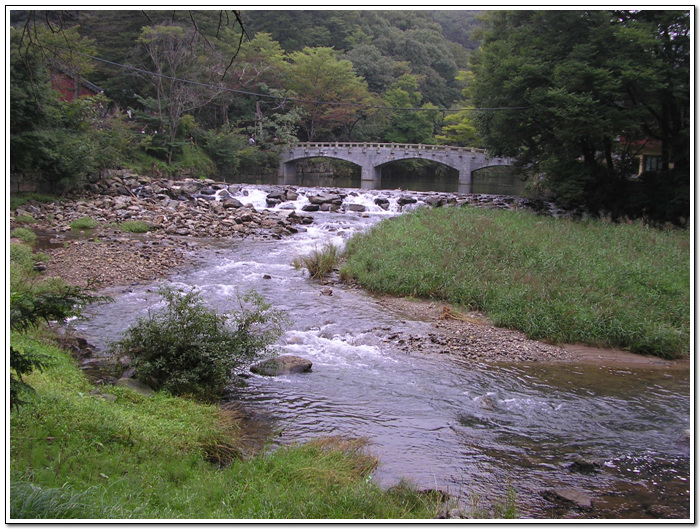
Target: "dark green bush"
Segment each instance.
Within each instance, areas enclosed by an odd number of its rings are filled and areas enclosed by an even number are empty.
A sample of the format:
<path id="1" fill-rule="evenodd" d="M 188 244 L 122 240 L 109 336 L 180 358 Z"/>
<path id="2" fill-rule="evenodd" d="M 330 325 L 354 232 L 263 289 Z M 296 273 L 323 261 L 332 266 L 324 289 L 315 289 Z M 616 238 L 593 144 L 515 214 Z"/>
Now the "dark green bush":
<path id="1" fill-rule="evenodd" d="M 88 304 L 101 301 L 109 301 L 110 297 L 96 296 L 79 287 L 70 286 L 56 280 L 13 282 L 10 294 L 10 329 L 17 333 L 25 333 L 44 323 L 54 321 L 63 322 L 70 317 L 79 316 L 82 308 Z M 16 346 L 11 339 L 10 354 L 10 404 L 15 407 L 22 403 L 22 395 L 32 391 L 32 387 L 24 382 L 23 377 L 35 370 L 41 371 L 51 364 L 52 358 L 33 346 Z"/>
<path id="2" fill-rule="evenodd" d="M 133 354 L 137 377 L 159 389 L 163 389 L 177 395 L 190 395 L 207 400 L 218 397 L 230 379 L 233 370 L 263 354 L 280 335 L 286 319 L 282 313 L 272 309 L 254 292 L 241 299 L 241 310 L 231 314 L 219 314 L 205 305 L 200 295 L 193 290 L 186 293 L 178 289 L 164 288 L 158 292 L 168 304 L 163 309 L 138 320 L 112 348 L 116 352 Z"/>

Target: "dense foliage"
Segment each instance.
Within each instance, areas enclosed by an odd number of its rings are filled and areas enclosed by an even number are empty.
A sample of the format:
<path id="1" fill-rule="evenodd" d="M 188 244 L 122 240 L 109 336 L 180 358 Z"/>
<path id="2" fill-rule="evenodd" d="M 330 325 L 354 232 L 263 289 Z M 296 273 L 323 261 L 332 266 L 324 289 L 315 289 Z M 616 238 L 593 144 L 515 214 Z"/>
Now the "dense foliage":
<path id="1" fill-rule="evenodd" d="M 84 289 L 66 284 L 59 280 L 38 278 L 33 269 L 35 261 L 46 257 L 34 254 L 29 246 L 13 243 L 10 247 L 10 270 L 9 321 L 11 333 L 9 356 L 10 378 L 10 405 L 16 407 L 24 403 L 27 394 L 33 392 L 33 388 L 23 378 L 37 370 L 40 371 L 51 365 L 52 359 L 38 347 L 21 339 L 22 335 L 35 330 L 42 325 L 51 322 L 65 322 L 67 318 L 79 316 L 83 307 L 89 304 L 109 300 L 107 296 L 98 296 Z"/>
<path id="2" fill-rule="evenodd" d="M 544 175 L 543 185 L 570 205 L 583 205 L 594 211 L 603 210 L 617 217 L 624 215 L 646 215 L 659 220 L 689 218 L 690 116 L 690 13 L 675 11 L 548 11 L 500 11 L 488 13 L 484 18 L 483 46 L 471 58 L 472 79 L 468 92 L 477 107 L 515 107 L 511 111 L 478 113 L 477 124 L 485 145 L 494 153 L 517 157 L 520 163 L 536 173 Z M 661 144 L 660 164 L 636 182 L 629 178 L 637 172 L 640 149 L 653 140 Z"/>
<path id="3" fill-rule="evenodd" d="M 166 303 L 165 307 L 137 321 L 114 346 L 115 351 L 134 355 L 133 363 L 138 378 L 148 382 L 156 389 L 163 389 L 177 395 L 191 395 L 202 398 L 218 397 L 230 380 L 234 369 L 266 352 L 267 348 L 280 336 L 285 319 L 283 314 L 270 308 L 260 297 L 252 293 L 243 298 L 244 304 L 239 312 L 228 314 L 220 314 L 205 305 L 200 295 L 196 291 L 184 292 L 163 287 L 159 292 Z"/>
<path id="4" fill-rule="evenodd" d="M 63 189 L 78 186 L 105 167 L 127 164 L 145 172 L 228 176 L 259 171 L 275 171 L 277 146 L 301 140 L 436 143 L 488 148 L 493 154 L 514 156 L 539 191 L 551 193 L 566 206 L 580 206 L 620 218 L 626 215 L 681 223 L 689 217 L 690 139 L 690 19 L 688 11 L 547 10 L 543 11 L 295 11 L 84 11 L 11 11 L 11 171 L 43 173 Z M 88 79 L 103 89 L 105 94 L 70 102 L 60 101 L 51 87 L 49 71 L 68 73 L 75 79 Z M 659 162 L 636 179 L 639 158 L 644 146 L 660 144 Z"/>

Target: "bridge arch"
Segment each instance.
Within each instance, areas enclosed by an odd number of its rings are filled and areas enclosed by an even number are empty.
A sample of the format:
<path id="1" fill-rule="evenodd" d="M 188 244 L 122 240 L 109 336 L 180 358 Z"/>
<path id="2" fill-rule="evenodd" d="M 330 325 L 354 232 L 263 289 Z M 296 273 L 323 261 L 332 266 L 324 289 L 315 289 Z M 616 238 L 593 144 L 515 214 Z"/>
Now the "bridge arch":
<path id="1" fill-rule="evenodd" d="M 320 157 L 340 159 L 353 163 L 361 167 L 361 188 L 379 188 L 381 181 L 381 167 L 398 160 L 422 159 L 432 161 L 456 169 L 459 173 L 459 182 L 460 192 L 471 193 L 472 170 L 491 165 L 512 165 L 512 160 L 505 158 L 490 158 L 484 150 L 459 147 L 416 144 L 352 143 L 316 143 L 308 142 L 290 146 L 281 153 L 279 175 L 285 183 L 291 183 L 296 176 L 296 162 L 304 159 Z"/>

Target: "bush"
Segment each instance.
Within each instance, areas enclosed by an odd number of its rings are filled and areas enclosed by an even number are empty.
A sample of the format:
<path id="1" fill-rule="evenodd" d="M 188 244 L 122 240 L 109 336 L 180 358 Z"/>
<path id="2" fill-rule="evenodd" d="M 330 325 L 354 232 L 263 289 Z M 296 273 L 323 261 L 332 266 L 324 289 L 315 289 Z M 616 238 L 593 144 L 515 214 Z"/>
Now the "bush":
<path id="1" fill-rule="evenodd" d="M 31 230 L 27 228 L 20 227 L 13 230 L 10 235 L 14 238 L 18 238 L 24 242 L 30 244 L 36 241 L 37 235 Z"/>
<path id="2" fill-rule="evenodd" d="M 123 339 L 113 344 L 112 349 L 117 352 L 132 354 L 137 377 L 159 389 L 163 389 L 177 395 L 190 395 L 207 400 L 218 397 L 230 379 L 232 370 L 263 354 L 280 335 L 286 318 L 280 312 L 273 310 L 254 292 L 242 298 L 241 311 L 231 314 L 220 314 L 206 307 L 200 295 L 193 290 L 186 293 L 178 289 L 163 288 L 158 292 L 166 302 L 165 308 L 138 320 L 136 324 L 127 330 Z"/>
<path id="3" fill-rule="evenodd" d="M 100 223 L 94 219 L 90 217 L 84 217 L 71 222 L 70 226 L 72 230 L 77 230 L 92 229 L 96 228 Z"/>
<path id="4" fill-rule="evenodd" d="M 134 233 L 144 233 L 150 231 L 150 226 L 146 222 L 142 221 L 124 221 L 120 226 L 121 231 L 125 232 Z"/>
<path id="5" fill-rule="evenodd" d="M 110 301 L 108 297 L 94 295 L 81 288 L 67 285 L 58 280 L 49 280 L 37 282 L 13 279 L 11 287 L 10 296 L 10 329 L 17 335 L 33 330 L 43 323 L 53 321 L 64 322 L 67 318 L 80 316 L 81 310 L 85 305 L 101 301 Z M 10 406 L 17 406 L 23 403 L 21 399 L 22 395 L 33 391 L 32 387 L 24 382 L 23 377 L 36 370 L 41 371 L 51 364 L 51 359 L 36 347 L 29 345 L 17 345 L 17 341 L 11 338 L 10 355 Z M 11 258 L 20 258 L 20 252 L 15 251 Z M 26 266 L 26 264 L 17 262 L 17 266 Z M 21 260 L 27 260 L 24 255 Z"/>
<path id="6" fill-rule="evenodd" d="M 331 243 L 326 243 L 321 250 L 315 249 L 310 255 L 294 257 L 292 264 L 296 269 L 306 268 L 311 278 L 316 279 L 320 279 L 327 275 L 339 266 L 340 260 L 340 251 L 338 247 Z"/>

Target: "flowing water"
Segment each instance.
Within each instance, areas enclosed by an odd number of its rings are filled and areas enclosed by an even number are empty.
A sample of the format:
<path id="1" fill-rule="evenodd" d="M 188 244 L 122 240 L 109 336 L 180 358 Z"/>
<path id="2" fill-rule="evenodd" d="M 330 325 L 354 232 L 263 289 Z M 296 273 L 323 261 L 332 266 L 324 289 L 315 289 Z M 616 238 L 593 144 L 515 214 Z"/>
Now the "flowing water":
<path id="1" fill-rule="evenodd" d="M 237 296 L 252 288 L 290 317 L 291 324 L 279 343 L 280 352 L 304 357 L 313 361 L 313 372 L 279 377 L 250 376 L 244 387 L 234 388 L 227 399 L 242 404 L 255 425 L 281 445 L 328 435 L 365 436 L 370 442 L 369 448 L 382 462 L 372 478 L 387 487 L 404 477 L 423 489 L 440 488 L 469 504 L 478 498 L 483 506 L 503 500 L 509 487 L 516 491 L 519 516 L 539 518 L 566 517 L 626 518 L 689 517 L 691 485 L 689 443 L 680 439 L 690 427 L 689 372 L 681 370 L 544 365 L 469 365 L 449 356 L 395 351 L 388 336 L 398 333 L 417 334 L 430 330 L 429 323 L 410 320 L 387 309 L 362 291 L 333 284 L 332 291 L 290 266 L 295 255 L 304 255 L 328 242 L 342 245 L 352 234 L 398 212 L 397 191 L 356 191 L 348 200 L 367 205 L 369 213 L 314 213 L 314 223 L 308 230 L 282 240 L 218 240 L 200 245 L 196 264 L 161 283 L 183 288 L 197 287 L 209 304 L 221 311 L 237 309 Z M 103 347 L 160 302 L 155 284 L 114 290 L 115 303 L 89 309 L 89 319 L 78 326 L 97 347 Z M 574 487 L 591 495 L 595 509 L 587 511 L 558 507 L 540 496 L 543 488 Z M 266 191 L 260 186 L 245 186 L 242 200 L 264 209 Z M 569 466 L 578 456 L 601 463 L 601 467 L 592 473 L 572 472 Z M 372 199 L 380 195 L 392 201 L 388 212 L 376 206 Z M 295 205 L 299 209 L 306 201 L 304 189 Z"/>

